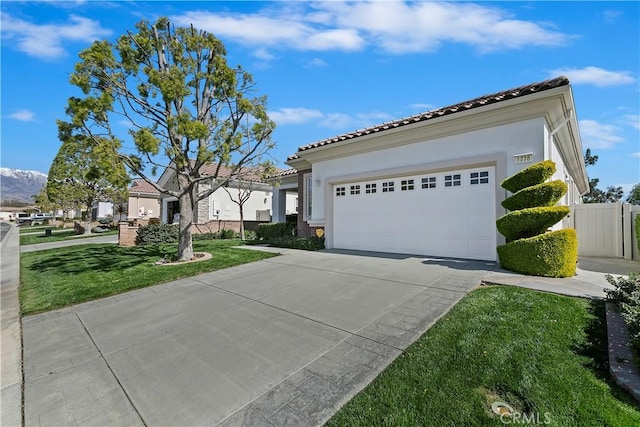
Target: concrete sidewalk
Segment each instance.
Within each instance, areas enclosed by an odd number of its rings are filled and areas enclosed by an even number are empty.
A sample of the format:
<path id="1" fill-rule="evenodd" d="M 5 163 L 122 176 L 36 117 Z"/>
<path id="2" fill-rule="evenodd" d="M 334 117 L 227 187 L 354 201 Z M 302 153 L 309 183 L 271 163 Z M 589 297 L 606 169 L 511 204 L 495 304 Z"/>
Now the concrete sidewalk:
<path id="1" fill-rule="evenodd" d="M 605 274 L 618 275 L 627 275 L 632 272 L 640 272 L 640 262 L 614 258 L 604 258 L 580 257 L 575 277 L 567 278 L 551 278 L 521 275 L 502 269 L 489 274 L 482 279 L 483 283 L 515 286 L 572 296 L 591 298 L 602 298 L 606 296 L 604 290 L 613 288 L 605 278 Z"/>
<path id="2" fill-rule="evenodd" d="M 22 426 L 22 342 L 18 295 L 19 281 L 19 252 L 18 248 L 19 240 L 18 230 L 13 225 L 2 240 L 1 247 L 0 276 L 1 274 L 0 296 L 1 350 L 1 373 L 0 377 L 1 391 L 0 426 Z"/>
<path id="3" fill-rule="evenodd" d="M 67 240 L 58 241 L 27 245 L 20 246 L 20 253 L 24 253 L 44 250 L 56 248 L 60 248 L 80 245 L 104 243 L 105 244 L 118 244 L 118 235 L 113 235 L 101 236 L 97 235 L 96 237 L 88 237 L 86 238 L 82 237 L 74 238 Z"/>

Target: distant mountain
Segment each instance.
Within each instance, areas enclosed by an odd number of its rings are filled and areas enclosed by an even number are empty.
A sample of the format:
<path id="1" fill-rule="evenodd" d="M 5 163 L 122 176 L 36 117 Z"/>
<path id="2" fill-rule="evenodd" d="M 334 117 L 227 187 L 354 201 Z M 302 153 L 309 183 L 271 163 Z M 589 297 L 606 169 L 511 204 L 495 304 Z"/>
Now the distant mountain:
<path id="1" fill-rule="evenodd" d="M 37 195 L 47 182 L 47 175 L 37 171 L 29 171 L 7 168 L 0 168 L 0 198 L 2 201 L 15 200 L 33 203 L 32 195 Z"/>

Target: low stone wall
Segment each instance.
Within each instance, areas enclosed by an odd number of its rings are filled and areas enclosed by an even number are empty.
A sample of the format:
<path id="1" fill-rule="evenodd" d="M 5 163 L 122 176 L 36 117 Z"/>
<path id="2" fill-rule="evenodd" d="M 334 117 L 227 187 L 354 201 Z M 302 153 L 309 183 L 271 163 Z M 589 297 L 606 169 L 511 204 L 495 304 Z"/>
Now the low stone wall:
<path id="1" fill-rule="evenodd" d="M 202 224 L 192 224 L 191 231 L 193 234 L 216 233 L 226 229 L 238 232 L 240 231 L 240 221 L 234 220 L 229 221 L 221 220 L 213 220 Z M 258 225 L 264 223 L 269 223 L 269 221 L 246 221 L 245 219 L 244 224 L 245 230 L 252 231 L 257 231 Z"/>

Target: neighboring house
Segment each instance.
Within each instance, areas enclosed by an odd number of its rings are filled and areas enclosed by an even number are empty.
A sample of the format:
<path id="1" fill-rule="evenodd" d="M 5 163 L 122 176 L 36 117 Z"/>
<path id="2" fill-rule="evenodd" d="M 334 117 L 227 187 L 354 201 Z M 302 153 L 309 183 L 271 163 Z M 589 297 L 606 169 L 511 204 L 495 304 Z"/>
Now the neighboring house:
<path id="1" fill-rule="evenodd" d="M 194 210 L 194 232 L 217 231 L 223 228 L 239 230 L 240 213 L 239 207 L 232 199 L 238 200 L 238 187 L 246 188 L 246 184 L 240 183 L 236 180 L 231 180 L 226 187 L 227 191 L 221 187 L 208 197 L 198 202 Z M 243 205 L 243 210 L 245 225 L 252 230 L 252 223 L 271 221 L 271 213 L 273 189 L 272 183 L 260 182 L 251 180 L 253 190 L 249 198 Z M 170 223 L 177 222 L 179 213 L 179 201 L 174 197 L 162 194 L 161 201 L 160 217 L 163 222 Z M 172 183 L 175 179 L 175 170 L 167 168 L 157 182 L 162 186 L 176 186 Z M 295 213 L 297 208 L 296 200 L 298 194 L 292 193 L 285 198 L 285 208 L 288 213 Z M 212 175 L 214 171 L 214 164 L 206 164 L 200 172 L 204 175 Z M 222 166 L 217 176 L 222 177 L 230 176 L 231 169 Z"/>
<path id="2" fill-rule="evenodd" d="M 113 217 L 113 203 L 111 202 L 98 201 L 93 204 L 92 210 L 92 220 L 94 221 L 100 218 Z"/>
<path id="3" fill-rule="evenodd" d="M 143 179 L 138 178 L 133 180 L 129 189 L 128 210 L 128 219 L 143 218 L 159 218 L 161 213 L 161 196 L 159 191 L 154 187 Z"/>
<path id="4" fill-rule="evenodd" d="M 324 229 L 326 247 L 385 252 L 430 255 L 496 261 L 496 245 L 504 243 L 504 237 L 496 231 L 495 221 L 506 212 L 500 204 L 508 194 L 500 185 L 501 181 L 533 163 L 547 159 L 554 160 L 558 172 L 552 177 L 568 183 L 569 191 L 560 203 L 567 205 L 581 203 L 581 195 L 589 190 L 571 86 L 567 78 L 560 77 L 481 97 L 450 106 L 319 141 L 299 148 L 296 154 L 288 158 L 287 164 L 297 170 L 299 200 L 298 235 L 311 235 L 319 228 Z"/>

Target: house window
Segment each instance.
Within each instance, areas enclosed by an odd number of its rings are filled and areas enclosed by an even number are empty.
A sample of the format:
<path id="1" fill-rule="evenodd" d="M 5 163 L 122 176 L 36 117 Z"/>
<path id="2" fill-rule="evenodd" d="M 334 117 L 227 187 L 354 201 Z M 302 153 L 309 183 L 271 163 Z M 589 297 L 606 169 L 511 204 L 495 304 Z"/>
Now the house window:
<path id="1" fill-rule="evenodd" d="M 312 176 L 310 172 L 309 174 L 305 174 L 304 179 L 305 186 L 304 191 L 304 220 L 312 218 Z"/>
<path id="2" fill-rule="evenodd" d="M 350 188 L 350 194 L 352 195 L 356 195 L 360 194 L 360 185 L 351 185 Z"/>
<path id="3" fill-rule="evenodd" d="M 366 184 L 365 187 L 365 193 L 367 194 L 371 194 L 376 193 L 377 189 L 377 184 L 375 183 L 371 183 L 373 184 Z"/>
<path id="4" fill-rule="evenodd" d="M 404 191 L 410 190 L 414 190 L 414 180 L 412 179 L 408 179 L 410 180 L 401 180 L 401 190 Z"/>
<path id="5" fill-rule="evenodd" d="M 382 185 L 382 192 L 393 192 L 394 190 L 394 182 L 392 181 L 388 181 L 390 182 L 383 182 Z"/>
<path id="6" fill-rule="evenodd" d="M 488 184 L 489 182 L 489 172 L 487 171 L 483 171 L 479 172 L 474 172 L 470 174 L 470 184 L 473 185 L 484 184 Z"/>
<path id="7" fill-rule="evenodd" d="M 344 187 L 336 187 L 336 196 L 345 196 L 346 192 L 346 188 Z"/>
<path id="8" fill-rule="evenodd" d="M 461 175 L 459 174 L 454 174 L 452 175 L 445 175 L 444 179 L 445 183 L 445 187 L 460 186 L 461 184 Z"/>
<path id="9" fill-rule="evenodd" d="M 421 187 L 424 189 L 429 189 L 436 188 L 436 177 L 426 177 L 421 179 Z"/>

